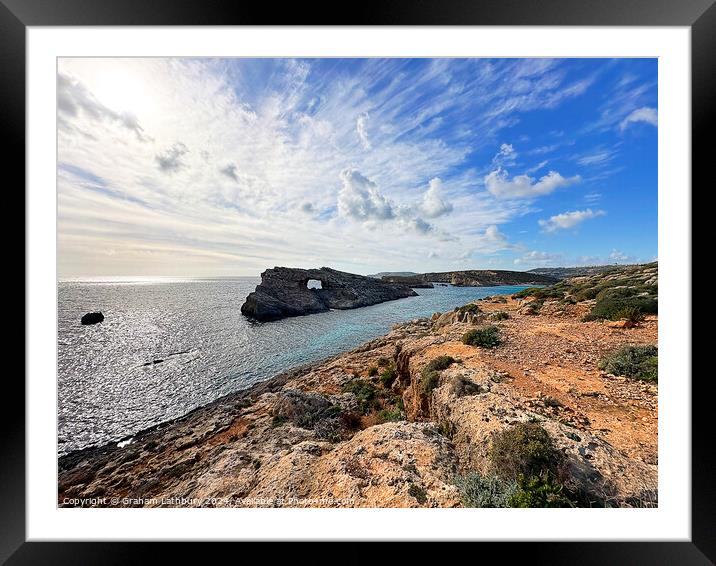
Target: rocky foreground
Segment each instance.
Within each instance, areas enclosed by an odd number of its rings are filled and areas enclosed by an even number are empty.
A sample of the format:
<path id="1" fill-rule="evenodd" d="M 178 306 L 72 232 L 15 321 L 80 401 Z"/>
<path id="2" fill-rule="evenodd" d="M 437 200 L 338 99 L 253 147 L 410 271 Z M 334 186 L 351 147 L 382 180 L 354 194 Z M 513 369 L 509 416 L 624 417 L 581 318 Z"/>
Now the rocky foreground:
<path id="1" fill-rule="evenodd" d="M 528 506 L 654 506 L 657 501 L 657 385 L 653 382 L 612 375 L 598 368 L 600 359 L 624 345 L 656 345 L 658 320 L 652 315 L 630 324 L 600 320 L 582 322 L 596 302 L 545 298 L 535 310 L 533 296 L 519 297 L 494 297 L 456 310 L 395 327 L 390 333 L 346 354 L 287 373 L 138 435 L 123 449 L 113 445 L 78 452 L 59 458 L 59 506 L 271 506 L 352 507 L 440 507 L 517 505 Z M 525 440 L 547 442 L 549 461 L 543 459 L 550 479 L 518 483 L 494 478 L 498 460 L 502 469 L 528 469 L 495 447 Z M 501 343 L 483 347 L 464 343 L 466 331 L 494 327 Z M 485 496 L 496 484 L 503 495 Z"/>

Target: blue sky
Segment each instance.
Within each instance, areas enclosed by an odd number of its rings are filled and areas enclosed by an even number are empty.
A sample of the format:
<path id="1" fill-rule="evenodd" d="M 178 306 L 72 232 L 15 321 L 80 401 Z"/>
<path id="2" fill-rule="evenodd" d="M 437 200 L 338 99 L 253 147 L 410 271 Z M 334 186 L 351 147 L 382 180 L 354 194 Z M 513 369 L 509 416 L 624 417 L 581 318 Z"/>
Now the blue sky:
<path id="1" fill-rule="evenodd" d="M 651 261 L 657 257 L 657 60 L 646 59 L 60 59 L 58 79 L 58 212 L 59 270 L 61 276 L 134 275 L 254 275 L 273 265 L 312 267 L 326 265 L 359 273 L 494 268 L 523 270 L 538 267 Z"/>

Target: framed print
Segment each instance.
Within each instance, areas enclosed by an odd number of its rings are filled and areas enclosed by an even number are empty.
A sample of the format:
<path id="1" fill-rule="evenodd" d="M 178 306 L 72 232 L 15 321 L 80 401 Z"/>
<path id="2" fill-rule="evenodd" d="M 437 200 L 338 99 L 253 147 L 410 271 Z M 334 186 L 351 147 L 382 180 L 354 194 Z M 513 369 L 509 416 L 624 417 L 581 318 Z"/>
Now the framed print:
<path id="1" fill-rule="evenodd" d="M 559 2 L 516 6 L 487 2 L 360 7 L 350 21 L 326 11 L 325 22 L 307 21 L 303 13 L 268 14 L 255 5 L 229 9 L 178 2 L 145 6 L 2 1 L 3 123 L 11 141 L 7 161 L 26 191 L 26 382 L 7 382 L 9 399 L 25 398 L 24 409 L 9 418 L 3 443 L 3 557 L 8 563 L 132 561 L 159 553 L 152 541 L 349 542 L 358 558 L 366 543 L 382 541 L 497 542 L 544 562 L 710 563 L 713 559 L 713 457 L 708 449 L 704 383 L 691 377 L 691 185 L 704 171 L 712 100 L 716 9 L 709 0 L 679 4 Z M 208 551 L 182 544 L 181 557 Z"/>

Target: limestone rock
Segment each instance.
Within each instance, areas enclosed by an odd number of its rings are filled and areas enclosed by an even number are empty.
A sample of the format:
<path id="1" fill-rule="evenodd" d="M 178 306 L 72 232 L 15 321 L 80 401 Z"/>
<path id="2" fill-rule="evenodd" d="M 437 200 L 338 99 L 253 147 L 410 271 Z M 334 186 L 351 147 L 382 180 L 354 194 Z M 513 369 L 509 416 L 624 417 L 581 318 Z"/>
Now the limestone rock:
<path id="1" fill-rule="evenodd" d="M 261 321 L 277 320 L 282 318 L 324 312 L 333 309 L 351 309 L 418 295 L 411 288 L 400 284 L 387 282 L 373 278 L 339 271 L 325 267 L 318 269 L 301 269 L 281 267 L 265 270 L 261 275 L 262 281 L 247 298 L 241 309 L 243 315 Z M 312 280 L 320 281 L 320 288 L 308 288 L 307 283 Z"/>

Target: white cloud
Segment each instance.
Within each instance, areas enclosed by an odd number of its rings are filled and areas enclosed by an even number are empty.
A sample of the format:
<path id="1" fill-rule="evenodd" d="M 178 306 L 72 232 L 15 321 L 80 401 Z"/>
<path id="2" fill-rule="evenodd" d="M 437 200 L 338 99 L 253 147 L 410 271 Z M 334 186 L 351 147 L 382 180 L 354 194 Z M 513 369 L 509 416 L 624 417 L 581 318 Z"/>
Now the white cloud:
<path id="1" fill-rule="evenodd" d="M 484 181 L 487 189 L 494 197 L 507 199 L 532 198 L 549 194 L 559 188 L 568 186 L 581 180 L 578 175 L 568 178 L 564 177 L 557 172 L 551 171 L 537 181 L 528 175 L 519 175 L 510 179 L 507 171 L 499 168 L 486 175 Z"/>
<path id="2" fill-rule="evenodd" d="M 657 127 L 658 123 L 657 109 L 649 107 L 642 107 L 633 111 L 622 120 L 619 127 L 623 131 L 631 124 L 641 122 Z"/>
<path id="3" fill-rule="evenodd" d="M 565 229 L 570 229 L 589 219 L 603 216 L 607 213 L 602 210 L 595 210 L 589 209 L 570 211 L 553 216 L 546 220 L 542 219 L 537 222 L 542 226 L 545 232 L 553 232 Z"/>
<path id="4" fill-rule="evenodd" d="M 616 249 L 613 249 L 608 258 L 617 262 L 623 261 L 627 261 L 631 258 L 628 255 Z"/>
<path id="5" fill-rule="evenodd" d="M 538 265 L 545 266 L 561 259 L 563 255 L 559 254 L 554 254 L 542 251 L 532 250 L 513 260 L 514 265 Z"/>
<path id="6" fill-rule="evenodd" d="M 502 143 L 499 152 L 494 156 L 492 161 L 494 165 L 498 166 L 505 165 L 509 165 L 513 164 L 517 156 L 517 153 L 514 149 L 513 144 Z"/>
<path id="7" fill-rule="evenodd" d="M 430 180 L 428 189 L 424 195 L 419 208 L 423 215 L 429 218 L 436 218 L 450 213 L 453 209 L 453 205 L 442 198 L 442 181 L 437 177 Z"/>
<path id="8" fill-rule="evenodd" d="M 595 152 L 579 156 L 576 159 L 578 164 L 584 166 L 596 166 L 605 164 L 611 161 L 615 155 L 614 151 L 610 150 L 601 150 Z"/>
<path id="9" fill-rule="evenodd" d="M 186 165 L 181 159 L 190 151 L 183 143 L 179 142 L 174 144 L 165 151 L 155 156 L 155 159 L 161 171 L 167 173 L 172 173 L 180 169 Z"/>
<path id="10" fill-rule="evenodd" d="M 393 206 L 388 199 L 379 192 L 375 183 L 364 176 L 358 171 L 354 169 L 344 169 L 340 175 L 343 185 L 338 194 L 338 211 L 342 216 L 360 221 L 375 220 L 382 221 L 391 219 L 395 217 Z"/>
<path id="11" fill-rule="evenodd" d="M 362 147 L 367 150 L 371 148 L 371 144 L 368 136 L 367 125 L 367 121 L 369 117 L 367 112 L 363 112 L 357 119 L 356 122 L 356 131 L 361 142 Z"/>

